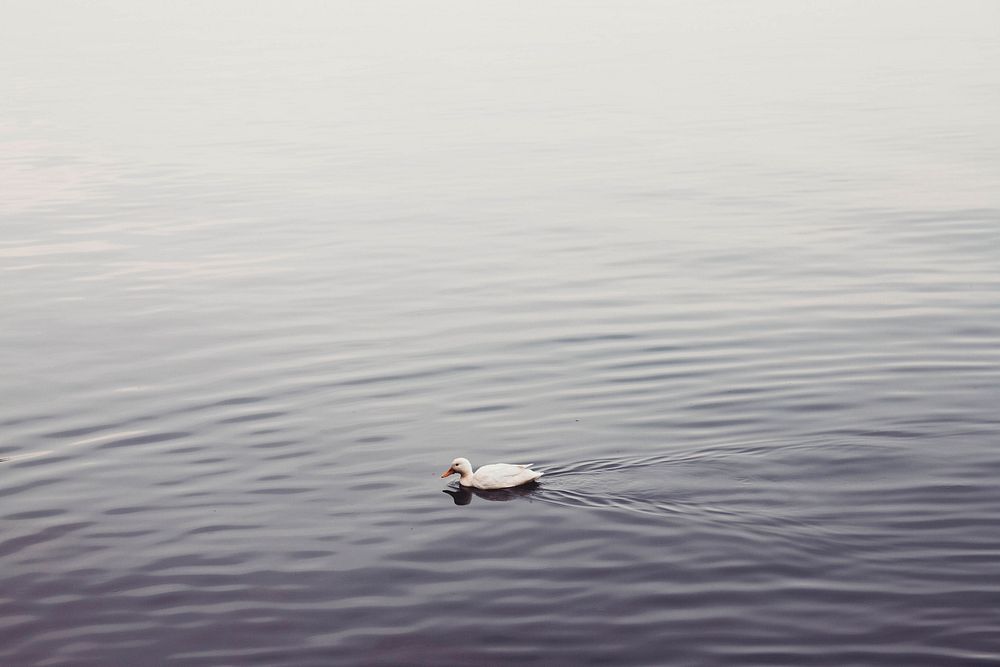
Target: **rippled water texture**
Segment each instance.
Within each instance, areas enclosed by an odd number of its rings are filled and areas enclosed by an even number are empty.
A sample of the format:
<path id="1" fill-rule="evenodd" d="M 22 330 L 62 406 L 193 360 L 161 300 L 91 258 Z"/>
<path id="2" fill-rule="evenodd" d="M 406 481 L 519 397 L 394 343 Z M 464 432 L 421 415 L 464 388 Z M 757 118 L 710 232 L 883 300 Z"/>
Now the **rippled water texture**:
<path id="1" fill-rule="evenodd" d="M 525 3 L 21 3 L 4 7 L 0 30 L 0 662 L 4 666 L 212 665 L 967 665 L 1000 663 L 1000 8 L 995 2 L 541 2 Z M 538 486 L 493 494 L 460 490 L 438 476 L 457 455 L 478 463 L 531 461 L 547 473 Z"/>

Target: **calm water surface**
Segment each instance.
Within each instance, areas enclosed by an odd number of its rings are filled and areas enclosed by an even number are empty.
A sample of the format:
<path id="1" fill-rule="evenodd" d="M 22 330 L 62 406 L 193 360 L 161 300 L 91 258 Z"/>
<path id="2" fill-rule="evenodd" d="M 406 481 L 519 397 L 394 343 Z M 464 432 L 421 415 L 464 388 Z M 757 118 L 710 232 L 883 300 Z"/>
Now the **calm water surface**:
<path id="1" fill-rule="evenodd" d="M 1000 665 L 1000 5 L 992 2 L 545 3 L 209 3 L 163 7 L 126 3 L 7 4 L 0 26 L 0 659 L 2 665 Z M 538 487 L 494 495 L 459 491 L 437 476 L 456 455 L 479 463 L 532 461 L 548 473 Z"/>

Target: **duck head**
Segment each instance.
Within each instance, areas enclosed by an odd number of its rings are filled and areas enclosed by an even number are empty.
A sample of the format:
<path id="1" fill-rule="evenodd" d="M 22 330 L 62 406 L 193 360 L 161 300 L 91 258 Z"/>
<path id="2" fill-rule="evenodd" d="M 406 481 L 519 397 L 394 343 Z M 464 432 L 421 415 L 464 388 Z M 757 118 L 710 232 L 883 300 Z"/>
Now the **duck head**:
<path id="1" fill-rule="evenodd" d="M 462 480 L 467 480 L 471 478 L 473 474 L 472 466 L 468 459 L 462 458 L 457 458 L 452 461 L 450 466 L 445 472 L 441 474 L 441 478 L 445 478 L 453 474 L 459 474 Z"/>

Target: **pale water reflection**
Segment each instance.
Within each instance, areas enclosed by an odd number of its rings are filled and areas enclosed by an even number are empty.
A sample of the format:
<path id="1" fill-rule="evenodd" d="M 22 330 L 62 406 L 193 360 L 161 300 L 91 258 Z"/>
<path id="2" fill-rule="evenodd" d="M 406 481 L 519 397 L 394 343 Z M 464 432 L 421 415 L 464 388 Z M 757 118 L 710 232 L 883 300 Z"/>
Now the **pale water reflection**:
<path id="1" fill-rule="evenodd" d="M 458 485 L 442 491 L 451 497 L 455 505 L 468 505 L 474 496 L 487 501 L 509 501 L 519 499 L 527 499 L 531 498 L 540 485 L 536 482 L 518 487 L 486 491 Z"/>

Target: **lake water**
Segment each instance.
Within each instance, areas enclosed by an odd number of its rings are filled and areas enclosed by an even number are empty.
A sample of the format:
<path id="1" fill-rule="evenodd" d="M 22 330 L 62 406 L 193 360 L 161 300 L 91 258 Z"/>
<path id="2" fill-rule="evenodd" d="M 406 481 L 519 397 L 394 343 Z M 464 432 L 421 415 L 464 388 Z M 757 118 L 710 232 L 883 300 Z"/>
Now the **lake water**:
<path id="1" fill-rule="evenodd" d="M 540 2 L 526 3 L 23 3 L 3 8 L 0 51 L 0 664 L 13 666 L 202 665 L 1000 665 L 1000 5 L 993 2 Z M 462 492 L 438 476 L 457 455 L 479 463 L 532 462 L 547 473 L 539 486 L 500 494 Z"/>

